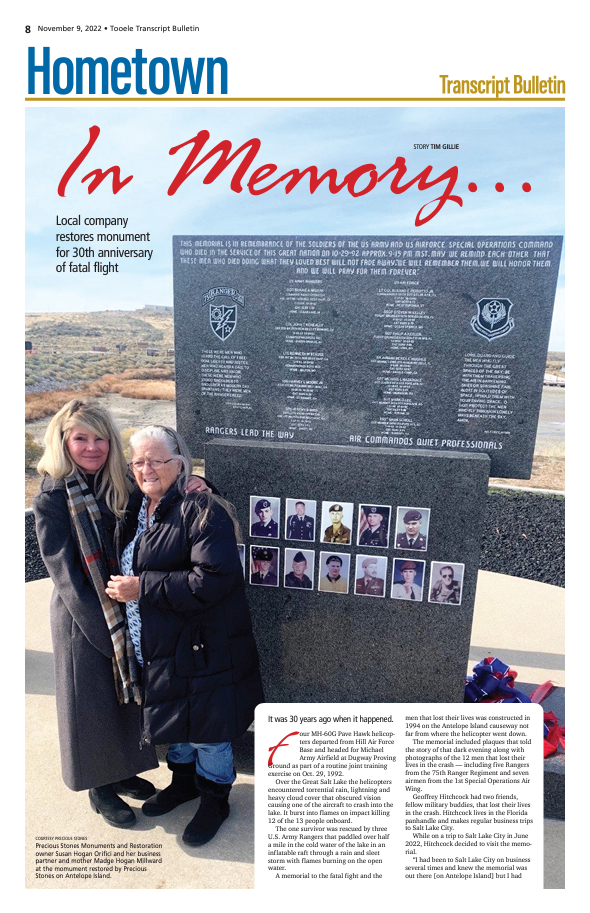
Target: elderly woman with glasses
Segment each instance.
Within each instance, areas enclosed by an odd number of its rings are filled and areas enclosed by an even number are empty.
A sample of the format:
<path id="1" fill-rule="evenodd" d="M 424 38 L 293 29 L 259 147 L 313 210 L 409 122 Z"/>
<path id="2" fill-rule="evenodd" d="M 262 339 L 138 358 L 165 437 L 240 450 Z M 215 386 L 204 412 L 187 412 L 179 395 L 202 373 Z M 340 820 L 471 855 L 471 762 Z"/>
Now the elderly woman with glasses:
<path id="1" fill-rule="evenodd" d="M 120 542 L 122 575 L 113 575 L 105 591 L 113 599 L 124 603 L 137 659 L 142 664 L 144 693 L 142 741 L 147 747 L 154 743 L 169 743 L 167 761 L 172 773 L 172 784 L 143 805 L 144 814 L 157 817 L 200 795 L 200 808 L 184 830 L 183 841 L 197 847 L 210 841 L 229 814 L 228 798 L 235 775 L 231 742 L 244 733 L 252 722 L 255 706 L 263 700 L 258 661 L 245 595 L 243 574 L 236 539 L 237 526 L 231 506 L 207 491 L 185 496 L 184 487 L 192 463 L 186 445 L 173 429 L 153 424 L 131 436 L 132 459 L 130 464 L 139 489 L 131 498 Z"/>

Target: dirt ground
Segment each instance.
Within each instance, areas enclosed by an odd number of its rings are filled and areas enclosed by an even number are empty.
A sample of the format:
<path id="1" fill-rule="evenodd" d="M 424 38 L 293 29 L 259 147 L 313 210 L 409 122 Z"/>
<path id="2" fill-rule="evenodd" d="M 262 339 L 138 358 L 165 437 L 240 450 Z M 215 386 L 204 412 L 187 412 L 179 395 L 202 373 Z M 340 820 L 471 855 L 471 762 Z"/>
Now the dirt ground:
<path id="1" fill-rule="evenodd" d="M 562 448 L 561 452 L 550 452 L 544 453 L 536 451 L 533 460 L 532 474 L 530 480 L 515 480 L 491 478 L 489 483 L 501 486 L 513 486 L 523 488 L 538 488 L 561 492 L 565 491 L 565 456 Z"/>
<path id="2" fill-rule="evenodd" d="M 101 397 L 100 401 L 111 413 L 115 419 L 117 425 L 121 431 L 128 428 L 138 428 L 151 423 L 163 424 L 175 427 L 176 421 L 175 405 L 174 401 L 133 399 L 110 393 Z M 32 434 L 38 443 L 42 444 L 44 434 L 51 417 L 47 417 L 26 424 L 25 430 Z"/>
<path id="3" fill-rule="evenodd" d="M 565 388 L 544 387 L 543 392 L 533 462 L 532 476 L 530 480 L 490 479 L 495 484 L 539 488 L 561 491 L 565 491 Z"/>

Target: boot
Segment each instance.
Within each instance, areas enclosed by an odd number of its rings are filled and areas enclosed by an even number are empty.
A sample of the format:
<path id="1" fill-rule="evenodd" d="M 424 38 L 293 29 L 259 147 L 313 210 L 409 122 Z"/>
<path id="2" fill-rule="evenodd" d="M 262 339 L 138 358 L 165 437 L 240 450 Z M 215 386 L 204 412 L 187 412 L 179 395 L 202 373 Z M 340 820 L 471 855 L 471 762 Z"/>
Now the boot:
<path id="1" fill-rule="evenodd" d="M 233 784 L 219 784 L 208 780 L 197 774 L 196 781 L 201 793 L 201 801 L 198 811 L 186 827 L 182 838 L 184 843 L 192 847 L 202 846 L 212 840 L 224 821 L 228 818 L 230 811 L 228 798 Z"/>
<path id="2" fill-rule="evenodd" d="M 115 827 L 125 828 L 133 826 L 136 822 L 136 817 L 134 812 L 117 794 L 114 789 L 112 783 L 107 785 L 95 788 L 89 790 L 89 794 L 90 804 L 96 813 L 100 813 L 106 822 Z"/>
<path id="3" fill-rule="evenodd" d="M 195 762 L 180 763 L 167 760 L 168 767 L 172 772 L 172 783 L 142 805 L 142 812 L 149 817 L 159 816 L 167 813 L 182 804 L 198 797 L 200 793 L 195 783 Z"/>
<path id="4" fill-rule="evenodd" d="M 116 793 L 120 795 L 124 795 L 139 800 L 146 800 L 155 794 L 156 790 L 152 783 L 145 779 L 135 776 L 133 776 L 113 783 L 112 785 Z"/>

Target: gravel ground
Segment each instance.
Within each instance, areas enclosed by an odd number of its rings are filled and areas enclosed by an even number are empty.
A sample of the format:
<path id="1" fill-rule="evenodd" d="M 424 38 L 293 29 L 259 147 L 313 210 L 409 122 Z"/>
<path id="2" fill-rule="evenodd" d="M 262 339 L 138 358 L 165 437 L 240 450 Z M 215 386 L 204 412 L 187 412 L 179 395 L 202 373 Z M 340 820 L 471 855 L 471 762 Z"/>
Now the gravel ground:
<path id="1" fill-rule="evenodd" d="M 486 520 L 484 527 L 480 567 L 485 570 L 530 579 L 563 587 L 565 586 L 565 498 L 561 496 L 539 494 L 493 489 L 489 494 Z"/>
<path id="2" fill-rule="evenodd" d="M 25 582 L 29 582 L 47 577 L 48 575 L 40 554 L 35 532 L 35 524 L 34 517 L 31 515 L 25 517 Z"/>
<path id="3" fill-rule="evenodd" d="M 480 567 L 485 570 L 531 579 L 563 587 L 565 578 L 564 565 L 565 497 L 509 491 L 491 490 L 488 499 L 487 517 L 485 523 Z M 38 548 L 34 526 L 34 517 L 26 517 L 25 526 L 26 558 L 25 565 L 25 582 L 40 579 L 47 576 Z"/>

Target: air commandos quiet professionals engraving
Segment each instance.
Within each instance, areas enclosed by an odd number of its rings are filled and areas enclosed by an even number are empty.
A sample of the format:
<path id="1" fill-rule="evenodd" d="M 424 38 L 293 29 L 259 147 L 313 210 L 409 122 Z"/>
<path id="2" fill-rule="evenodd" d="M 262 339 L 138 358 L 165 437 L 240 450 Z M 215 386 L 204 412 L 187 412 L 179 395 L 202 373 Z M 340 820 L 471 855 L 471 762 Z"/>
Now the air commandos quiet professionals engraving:
<path id="1" fill-rule="evenodd" d="M 205 441 L 216 438 L 250 441 L 284 442 L 490 454 L 492 476 L 527 478 L 530 474 L 562 240 L 558 237 L 507 236 L 391 237 L 326 236 L 182 236 L 174 238 L 174 288 L 178 426 L 196 455 L 201 455 Z"/>

